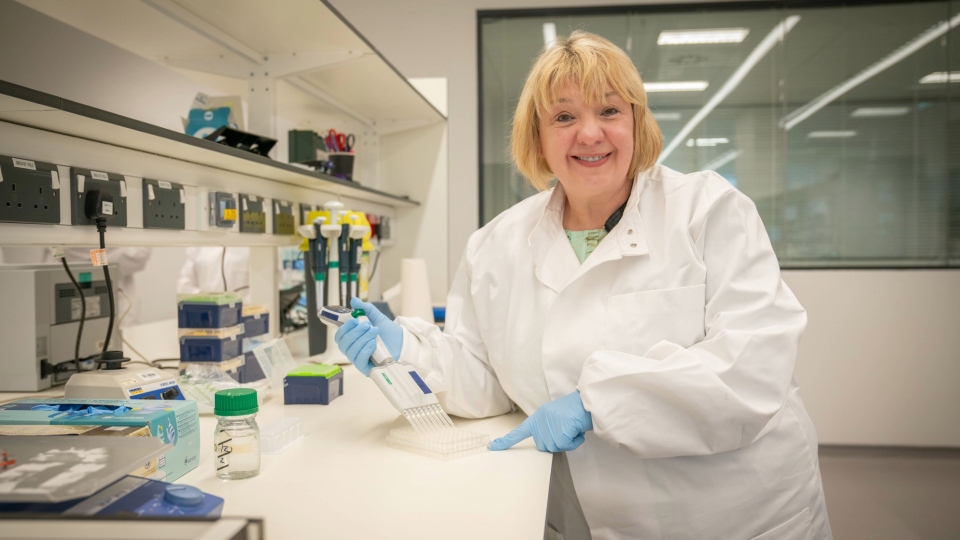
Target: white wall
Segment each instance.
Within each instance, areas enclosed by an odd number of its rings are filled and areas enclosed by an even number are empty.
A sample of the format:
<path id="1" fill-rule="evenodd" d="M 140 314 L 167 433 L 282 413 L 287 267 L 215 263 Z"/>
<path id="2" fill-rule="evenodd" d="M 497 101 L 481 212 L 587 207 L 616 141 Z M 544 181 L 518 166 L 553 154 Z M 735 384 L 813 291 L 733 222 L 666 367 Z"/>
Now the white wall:
<path id="1" fill-rule="evenodd" d="M 802 396 L 817 428 L 821 442 L 829 444 L 869 444 L 923 446 L 960 446 L 960 275 L 960 271 L 950 270 L 833 271 L 784 271 L 784 279 L 808 311 L 808 327 L 801 340 L 796 372 Z"/>

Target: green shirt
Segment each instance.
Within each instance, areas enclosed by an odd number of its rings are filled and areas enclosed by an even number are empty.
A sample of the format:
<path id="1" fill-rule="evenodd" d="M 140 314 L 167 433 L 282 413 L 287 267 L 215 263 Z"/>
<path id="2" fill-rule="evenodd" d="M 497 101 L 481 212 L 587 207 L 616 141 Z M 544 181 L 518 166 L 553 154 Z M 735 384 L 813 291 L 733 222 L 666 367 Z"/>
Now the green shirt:
<path id="1" fill-rule="evenodd" d="M 606 229 L 598 229 L 594 230 L 574 231 L 564 230 L 581 265 L 587 257 L 591 254 L 600 242 L 607 234 Z"/>

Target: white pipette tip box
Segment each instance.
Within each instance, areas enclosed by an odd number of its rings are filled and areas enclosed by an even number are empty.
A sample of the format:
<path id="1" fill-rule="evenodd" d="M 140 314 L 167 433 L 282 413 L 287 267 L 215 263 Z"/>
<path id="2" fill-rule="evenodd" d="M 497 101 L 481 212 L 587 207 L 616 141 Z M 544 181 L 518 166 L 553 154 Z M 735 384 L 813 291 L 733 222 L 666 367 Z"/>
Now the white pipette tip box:
<path id="1" fill-rule="evenodd" d="M 489 435 L 456 428 L 439 429 L 435 431 L 422 434 L 417 432 L 413 427 L 391 429 L 386 441 L 390 447 L 443 460 L 450 460 L 486 451 L 490 442 Z"/>

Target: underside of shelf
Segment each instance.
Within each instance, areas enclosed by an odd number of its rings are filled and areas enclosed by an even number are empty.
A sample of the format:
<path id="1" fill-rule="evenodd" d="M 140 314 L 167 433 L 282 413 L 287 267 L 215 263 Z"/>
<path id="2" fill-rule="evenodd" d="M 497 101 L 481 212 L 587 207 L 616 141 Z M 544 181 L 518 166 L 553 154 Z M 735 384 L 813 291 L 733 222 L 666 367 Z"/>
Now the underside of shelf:
<path id="1" fill-rule="evenodd" d="M 258 155 L 189 136 L 109 112 L 84 105 L 4 81 L 0 81 L 0 120 L 11 123 L 104 143 L 261 178 L 372 202 L 400 206 L 415 206 L 420 203 L 403 197 L 386 193 L 333 177 L 269 159 Z"/>

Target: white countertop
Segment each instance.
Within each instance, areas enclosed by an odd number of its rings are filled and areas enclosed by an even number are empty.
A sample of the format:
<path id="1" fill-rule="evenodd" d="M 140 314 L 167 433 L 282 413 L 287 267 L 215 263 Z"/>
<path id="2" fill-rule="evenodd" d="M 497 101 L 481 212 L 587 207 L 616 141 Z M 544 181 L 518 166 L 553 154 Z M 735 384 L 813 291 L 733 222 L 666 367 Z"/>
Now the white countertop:
<path id="1" fill-rule="evenodd" d="M 552 456 L 538 451 L 530 440 L 507 452 L 489 452 L 443 461 L 390 448 L 385 441 L 390 429 L 407 425 L 374 385 L 351 367 L 345 368 L 344 395 L 327 405 L 282 405 L 282 396 L 275 396 L 256 417 L 261 428 L 280 417 L 299 417 L 304 437 L 280 455 L 263 455 L 259 477 L 224 482 L 215 476 L 213 440 L 215 417 L 201 416 L 201 457 L 199 467 L 179 480 L 225 499 L 224 516 L 265 517 L 267 539 L 301 538 L 311 534 L 324 538 L 499 539 L 542 539 Z M 525 416 L 519 413 L 475 421 L 453 418 L 458 427 L 489 434 L 492 440 L 518 425 Z"/>
<path id="2" fill-rule="evenodd" d="M 531 439 L 505 452 L 483 452 L 447 462 L 387 447 L 386 438 L 390 429 L 409 425 L 372 383 L 350 365 L 344 367 L 343 395 L 328 405 L 283 405 L 282 393 L 270 396 L 256 419 L 261 429 L 282 417 L 300 417 L 302 438 L 280 455 L 262 455 L 261 472 L 256 478 L 222 481 L 215 476 L 213 438 L 216 421 L 213 416 L 201 415 L 201 458 L 197 468 L 176 481 L 224 498 L 223 516 L 264 517 L 267 539 L 276 540 L 310 537 L 340 539 L 356 538 L 437 539 L 542 539 L 553 455 L 537 451 Z M 453 419 L 457 426 L 490 435 L 491 440 L 508 432 L 524 419 L 522 412 L 480 420 Z M 152 359 L 171 355 L 176 333 L 169 339 L 156 339 L 168 335 L 169 321 L 142 330 L 151 337 L 141 341 L 135 331 L 127 335 L 143 344 L 142 352 Z M 63 386 L 35 394 L 0 394 L 0 402 L 21 397 L 62 394 Z M 295 356 L 303 355 L 305 335 L 286 337 Z"/>

